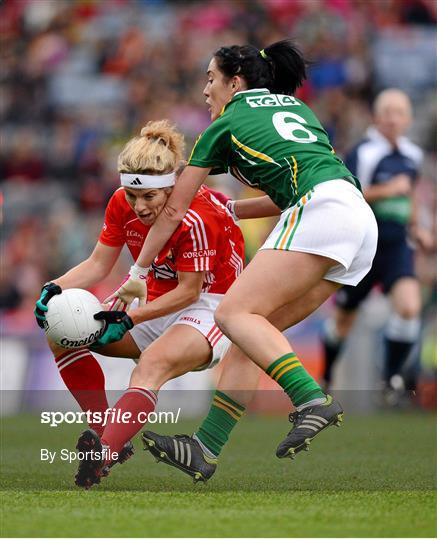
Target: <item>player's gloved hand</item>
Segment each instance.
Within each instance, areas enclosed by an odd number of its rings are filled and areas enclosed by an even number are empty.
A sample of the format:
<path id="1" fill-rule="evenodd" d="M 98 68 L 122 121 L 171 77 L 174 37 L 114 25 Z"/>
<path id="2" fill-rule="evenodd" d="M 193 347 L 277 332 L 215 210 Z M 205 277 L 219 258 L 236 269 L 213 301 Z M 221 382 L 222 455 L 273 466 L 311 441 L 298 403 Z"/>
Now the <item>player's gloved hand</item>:
<path id="1" fill-rule="evenodd" d="M 208 187 L 208 189 L 214 197 L 226 207 L 231 214 L 234 220 L 234 221 L 238 221 L 239 219 L 235 212 L 235 204 L 237 201 L 232 200 L 232 199 L 221 192 L 215 190 Z"/>
<path id="2" fill-rule="evenodd" d="M 122 311 L 100 311 L 94 315 L 94 319 L 99 320 L 103 320 L 105 323 L 105 328 L 101 337 L 93 343 L 91 348 L 97 348 L 118 341 L 123 338 L 126 332 L 131 329 L 134 325 L 132 320 L 126 312 Z"/>
<path id="3" fill-rule="evenodd" d="M 141 306 L 145 304 L 147 300 L 147 289 L 146 280 L 149 269 L 140 267 L 135 264 L 131 268 L 129 274 L 116 291 L 103 301 L 106 304 L 110 304 L 110 310 L 128 310 L 132 302 L 135 298 L 139 298 L 139 305 Z"/>
<path id="4" fill-rule="evenodd" d="M 40 328 L 44 329 L 44 323 L 48 309 L 47 304 L 52 297 L 63 292 L 60 286 L 51 282 L 44 285 L 41 291 L 40 297 L 36 303 L 34 313 L 37 323 Z"/>

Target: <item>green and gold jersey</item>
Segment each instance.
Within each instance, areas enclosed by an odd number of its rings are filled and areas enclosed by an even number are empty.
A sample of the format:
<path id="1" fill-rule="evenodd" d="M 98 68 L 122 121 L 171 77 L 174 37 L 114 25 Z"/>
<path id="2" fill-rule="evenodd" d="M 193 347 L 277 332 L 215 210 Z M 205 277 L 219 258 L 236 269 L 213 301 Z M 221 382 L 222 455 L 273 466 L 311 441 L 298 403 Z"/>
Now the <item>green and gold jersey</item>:
<path id="1" fill-rule="evenodd" d="M 189 159 L 189 165 L 212 169 L 212 175 L 230 171 L 232 175 L 245 184 L 263 190 L 282 210 L 295 204 L 306 193 L 317 184 L 333 179 L 347 177 L 359 187 L 359 183 L 336 155 L 329 142 L 327 134 L 314 114 L 303 102 L 291 96 L 272 94 L 266 89 L 254 89 L 237 93 L 225 107 L 221 115 L 205 130 L 196 143 Z"/>

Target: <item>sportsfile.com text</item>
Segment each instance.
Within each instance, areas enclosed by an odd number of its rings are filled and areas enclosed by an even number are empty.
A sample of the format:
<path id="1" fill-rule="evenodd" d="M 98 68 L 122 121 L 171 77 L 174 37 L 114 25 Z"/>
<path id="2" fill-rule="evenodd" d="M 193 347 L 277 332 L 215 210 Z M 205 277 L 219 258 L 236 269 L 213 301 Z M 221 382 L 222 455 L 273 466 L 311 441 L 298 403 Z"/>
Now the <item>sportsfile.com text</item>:
<path id="1" fill-rule="evenodd" d="M 144 424 L 145 422 L 152 423 L 167 423 L 174 424 L 178 422 L 181 410 L 179 407 L 176 412 L 170 411 L 163 411 L 141 412 L 135 417 L 129 412 L 123 412 L 119 409 L 109 408 L 105 412 L 97 411 L 76 412 L 72 411 L 63 412 L 59 411 L 45 411 L 41 412 L 41 424 L 47 424 L 51 427 L 57 427 L 62 424 L 88 423 L 98 424 L 105 426 L 109 423 L 125 423 L 136 422 Z"/>

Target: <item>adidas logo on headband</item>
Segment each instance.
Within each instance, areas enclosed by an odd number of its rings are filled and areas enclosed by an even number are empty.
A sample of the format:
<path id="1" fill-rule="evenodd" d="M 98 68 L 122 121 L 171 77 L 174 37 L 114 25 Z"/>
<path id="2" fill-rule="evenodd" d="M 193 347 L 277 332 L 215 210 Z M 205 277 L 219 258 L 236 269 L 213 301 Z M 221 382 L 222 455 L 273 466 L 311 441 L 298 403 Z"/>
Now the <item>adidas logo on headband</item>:
<path id="1" fill-rule="evenodd" d="M 142 189 L 159 188 L 170 187 L 174 185 L 176 176 L 174 172 L 168 174 L 162 175 L 150 175 L 134 173 L 121 173 L 120 176 L 121 185 L 125 187 L 134 187 L 138 189 Z"/>

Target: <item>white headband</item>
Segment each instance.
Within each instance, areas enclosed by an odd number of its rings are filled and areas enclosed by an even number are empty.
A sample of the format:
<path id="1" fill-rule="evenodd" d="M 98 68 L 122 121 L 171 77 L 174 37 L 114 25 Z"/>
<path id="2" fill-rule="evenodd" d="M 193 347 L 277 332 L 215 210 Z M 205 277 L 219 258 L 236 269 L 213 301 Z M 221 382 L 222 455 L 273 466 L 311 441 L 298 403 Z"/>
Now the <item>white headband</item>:
<path id="1" fill-rule="evenodd" d="M 122 173 L 120 174 L 121 186 L 136 189 L 140 189 L 161 188 L 173 186 L 175 183 L 175 173 L 174 172 L 164 175 L 153 175 Z"/>

